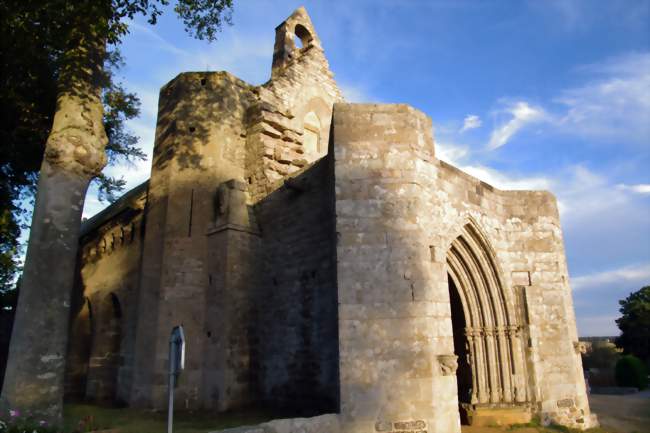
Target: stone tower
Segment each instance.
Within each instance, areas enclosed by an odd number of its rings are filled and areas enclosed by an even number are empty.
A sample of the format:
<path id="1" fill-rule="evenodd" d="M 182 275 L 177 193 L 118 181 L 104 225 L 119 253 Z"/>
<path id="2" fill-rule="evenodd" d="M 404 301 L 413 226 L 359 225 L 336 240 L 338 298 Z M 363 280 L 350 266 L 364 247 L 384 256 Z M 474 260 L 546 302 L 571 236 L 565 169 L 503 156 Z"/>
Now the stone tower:
<path id="1" fill-rule="evenodd" d="M 84 224 L 66 381 L 68 396 L 101 402 L 118 401 L 131 406 L 163 408 L 166 403 L 168 338 L 172 326 L 183 324 L 188 342 L 186 367 L 177 390 L 178 407 L 229 410 L 256 404 L 274 407 L 297 414 L 335 414 L 326 419 L 328 432 L 459 432 L 460 421 L 478 424 L 527 421 L 534 415 L 570 426 L 587 427 L 594 423 L 587 402 L 556 202 L 550 192 L 500 191 L 436 159 L 430 118 L 407 105 L 346 104 L 333 78 L 320 41 L 303 7 L 277 27 L 270 81 L 254 87 L 225 72 L 192 72 L 180 74 L 161 89 L 151 178 Z"/>

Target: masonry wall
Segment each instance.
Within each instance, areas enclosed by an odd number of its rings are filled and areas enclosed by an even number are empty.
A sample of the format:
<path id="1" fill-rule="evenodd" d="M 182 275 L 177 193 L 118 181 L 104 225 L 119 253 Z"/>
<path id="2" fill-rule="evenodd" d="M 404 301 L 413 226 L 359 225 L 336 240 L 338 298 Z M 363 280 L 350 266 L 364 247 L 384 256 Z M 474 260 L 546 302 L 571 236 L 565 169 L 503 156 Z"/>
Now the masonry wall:
<path id="1" fill-rule="evenodd" d="M 518 358 L 507 377 L 492 386 L 500 360 L 495 361 L 498 351 L 487 349 L 481 353 L 488 365 L 482 378 L 492 389 L 475 407 L 519 407 L 565 424 L 584 427 L 591 424 L 580 367 L 580 357 L 573 348 L 576 332 L 568 288 L 559 220 L 554 198 L 546 192 L 502 192 L 434 158 L 429 119 L 405 105 L 335 104 L 333 120 L 337 216 L 341 403 L 343 430 L 347 432 L 365 431 L 378 425 L 387 433 L 409 424 L 431 432 L 453 432 L 459 429 L 453 338 L 449 300 L 448 265 L 450 247 L 469 225 L 481 233 L 480 245 L 486 256 L 494 261 L 501 297 L 511 313 L 504 327 L 492 322 L 470 331 L 474 337 L 495 347 L 509 347 Z"/>
<path id="2" fill-rule="evenodd" d="M 74 292 L 71 325 L 66 371 L 66 399 L 83 400 L 106 404 L 124 403 L 128 401 L 133 379 L 135 332 L 137 320 L 137 304 L 144 223 L 142 210 L 146 201 L 146 185 L 142 185 L 127 197 L 128 203 L 117 204 L 123 209 L 104 224 L 92 230 L 81 239 L 80 252 L 81 257 L 79 272 Z"/>
<path id="3" fill-rule="evenodd" d="M 481 227 L 495 253 L 506 295 L 522 319 L 518 325 L 519 341 L 526 363 L 511 380 L 527 390 L 525 402 L 530 403 L 533 412 L 542 415 L 544 420 L 581 428 L 593 426 L 595 421 L 590 414 L 582 371 L 581 358 L 577 348 L 578 338 L 568 278 L 561 228 L 556 201 L 552 194 L 544 191 L 500 191 L 443 162 L 438 162 L 430 208 L 425 211 L 435 216 L 428 226 L 432 233 L 441 233 L 441 238 L 436 242 L 439 267 L 442 263 L 442 256 L 463 225 L 471 218 Z"/>
<path id="4" fill-rule="evenodd" d="M 259 271 L 262 239 L 253 224 L 244 226 L 222 226 L 209 233 L 209 288 L 206 298 L 206 309 L 211 313 L 206 315 L 205 329 L 208 338 L 205 343 L 203 360 L 204 366 L 203 401 L 206 406 L 222 411 L 241 408 L 259 403 L 260 394 L 256 386 L 256 364 L 254 354 L 257 344 L 256 328 L 257 322 L 255 307 L 258 301 L 259 282 L 263 277 Z"/>
<path id="5" fill-rule="evenodd" d="M 256 371 L 259 389 L 266 403 L 300 412 L 312 413 L 335 412 L 338 407 L 338 340 L 335 241 L 331 158 L 325 157 L 295 176 L 255 205 L 255 211 L 263 241 L 262 265 L 258 275 L 259 287 L 257 291 L 257 332 Z"/>
<path id="6" fill-rule="evenodd" d="M 149 198 L 146 211 L 147 229 L 145 240 L 138 317 L 135 384 L 130 401 L 131 405 L 162 408 L 166 406 L 168 339 L 173 326 L 183 324 L 187 340 L 186 368 L 176 393 L 179 407 L 201 407 L 210 402 L 204 402 L 204 349 L 210 333 L 218 331 L 206 329 L 206 315 L 219 314 L 218 305 L 205 305 L 209 282 L 207 232 L 215 221 L 214 199 L 217 186 L 228 179 L 244 179 L 245 137 L 244 115 L 254 99 L 251 86 L 225 72 L 211 73 L 183 73 L 161 89 Z"/>
<path id="7" fill-rule="evenodd" d="M 272 192 L 280 180 L 302 169 L 325 155 L 328 147 L 332 107 L 333 103 L 343 101 L 343 97 L 334 79 L 319 39 L 304 8 L 299 8 L 284 22 L 277 27 L 271 80 L 255 89 L 259 99 L 256 105 L 250 110 L 248 119 L 249 125 L 247 137 L 246 178 L 250 185 L 249 192 L 253 203 Z M 305 137 L 310 133 L 306 122 L 306 115 L 315 116 L 318 120 L 318 127 L 314 132 L 319 136 L 318 145 L 315 149 L 305 146 Z M 294 42 L 301 35 L 303 47 L 299 49 Z"/>
<path id="8" fill-rule="evenodd" d="M 408 430 L 451 433 L 461 431 L 455 399 L 455 377 L 442 374 L 437 363 L 437 355 L 454 353 L 446 292 L 439 293 L 438 286 L 431 284 L 429 235 L 420 222 L 426 199 L 426 172 L 422 174 L 422 161 L 433 159 L 433 145 L 430 121 L 422 114 L 405 105 L 335 104 L 333 120 L 333 137 L 335 157 L 337 256 L 338 267 L 341 410 L 342 431 L 351 432 Z"/>

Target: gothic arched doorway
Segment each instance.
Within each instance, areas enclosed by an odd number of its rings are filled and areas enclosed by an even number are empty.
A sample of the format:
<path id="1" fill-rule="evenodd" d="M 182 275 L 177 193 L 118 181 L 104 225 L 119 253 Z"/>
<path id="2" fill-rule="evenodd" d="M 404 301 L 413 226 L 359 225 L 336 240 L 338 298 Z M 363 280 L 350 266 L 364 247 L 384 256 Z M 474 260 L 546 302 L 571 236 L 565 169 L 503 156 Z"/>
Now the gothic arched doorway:
<path id="1" fill-rule="evenodd" d="M 486 238 L 473 221 L 463 227 L 462 233 L 453 241 L 447 255 L 448 278 L 455 353 L 458 357 L 457 381 L 461 418 L 465 423 L 474 424 L 481 422 L 490 423 L 502 423 L 500 418 L 517 419 L 511 422 L 525 421 L 529 416 L 524 353 L 521 338 L 521 325 L 513 296 L 505 290 L 492 251 Z M 513 415 L 513 409 L 521 409 L 520 414 Z"/>

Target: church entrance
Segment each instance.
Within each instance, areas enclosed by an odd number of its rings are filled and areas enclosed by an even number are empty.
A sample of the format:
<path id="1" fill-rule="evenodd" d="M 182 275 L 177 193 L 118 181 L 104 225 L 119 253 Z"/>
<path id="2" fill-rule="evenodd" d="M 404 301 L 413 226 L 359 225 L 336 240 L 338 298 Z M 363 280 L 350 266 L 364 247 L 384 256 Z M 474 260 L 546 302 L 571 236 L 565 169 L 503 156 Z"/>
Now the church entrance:
<path id="1" fill-rule="evenodd" d="M 468 424 L 467 412 L 464 408 L 471 404 L 472 386 L 472 373 L 469 361 L 469 350 L 467 340 L 465 334 L 466 322 L 460 297 L 452 279 L 449 277 L 449 288 L 454 348 L 454 352 L 457 357 L 457 361 L 458 365 L 456 373 L 459 408 L 462 424 Z"/>
<path id="2" fill-rule="evenodd" d="M 486 238 L 475 223 L 471 222 L 464 226 L 462 233 L 452 243 L 447 255 L 448 282 L 455 354 L 458 358 L 458 367 L 456 373 L 460 416 L 462 423 L 473 425 L 507 424 L 530 421 L 530 413 L 522 332 L 521 315 L 517 313 L 518 304 L 512 291 L 505 290 L 496 262 L 496 258 Z"/>

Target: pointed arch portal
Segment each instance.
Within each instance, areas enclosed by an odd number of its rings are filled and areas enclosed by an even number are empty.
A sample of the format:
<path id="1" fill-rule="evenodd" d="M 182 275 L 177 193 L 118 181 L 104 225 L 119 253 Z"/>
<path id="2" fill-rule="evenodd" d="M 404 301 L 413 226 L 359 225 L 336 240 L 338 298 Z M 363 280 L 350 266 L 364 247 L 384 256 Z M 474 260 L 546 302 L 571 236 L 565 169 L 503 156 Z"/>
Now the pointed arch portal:
<path id="1" fill-rule="evenodd" d="M 471 418 L 482 408 L 505 408 L 524 405 L 529 400 L 526 377 L 526 365 L 523 350 L 524 346 L 521 334 L 522 324 L 515 309 L 517 304 L 512 293 L 505 290 L 496 261 L 496 257 L 487 240 L 475 222 L 471 221 L 464 226 L 460 235 L 452 242 L 446 257 L 454 338 L 454 349 L 459 359 L 457 372 L 458 394 L 462 418 L 471 423 Z"/>

